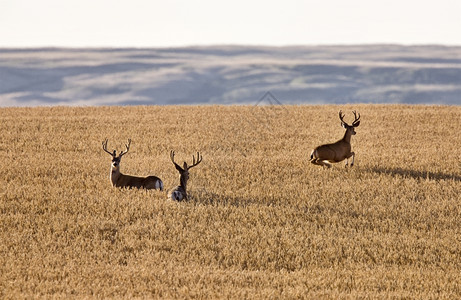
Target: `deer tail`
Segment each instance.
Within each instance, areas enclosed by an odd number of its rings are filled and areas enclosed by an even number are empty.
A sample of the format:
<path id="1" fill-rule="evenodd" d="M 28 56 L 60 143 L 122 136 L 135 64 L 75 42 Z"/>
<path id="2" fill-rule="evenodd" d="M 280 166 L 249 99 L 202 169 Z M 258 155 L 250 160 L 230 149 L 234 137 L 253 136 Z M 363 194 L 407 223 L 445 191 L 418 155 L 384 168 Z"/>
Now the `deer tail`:
<path id="1" fill-rule="evenodd" d="M 312 151 L 310 155 L 310 160 L 313 160 L 314 159 L 314 155 L 316 150 L 315 149 L 313 150 Z"/>

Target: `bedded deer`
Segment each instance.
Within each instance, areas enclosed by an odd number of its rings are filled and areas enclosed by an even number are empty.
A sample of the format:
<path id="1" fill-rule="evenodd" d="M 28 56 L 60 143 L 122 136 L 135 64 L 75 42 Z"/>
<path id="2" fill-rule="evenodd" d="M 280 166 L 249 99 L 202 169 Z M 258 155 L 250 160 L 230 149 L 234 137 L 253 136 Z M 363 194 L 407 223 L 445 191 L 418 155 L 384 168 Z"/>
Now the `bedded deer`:
<path id="1" fill-rule="evenodd" d="M 180 185 L 172 189 L 168 194 L 168 198 L 178 201 L 187 200 L 187 193 L 186 188 L 187 182 L 189 178 L 189 170 L 193 167 L 197 166 L 202 160 L 201 155 L 197 151 L 197 162 L 194 155 L 193 157 L 193 161 L 192 165 L 188 166 L 186 162 L 184 161 L 182 169 L 174 160 L 174 151 L 170 151 L 170 157 L 175 167 L 180 173 Z"/>
<path id="2" fill-rule="evenodd" d="M 116 187 L 136 188 L 151 189 L 157 189 L 161 191 L 163 190 L 163 183 L 161 179 L 155 176 L 139 177 L 130 175 L 122 174 L 120 171 L 120 164 L 122 156 L 126 154 L 130 150 L 131 139 L 128 139 L 128 144 L 125 144 L 126 150 L 120 152 L 118 156 L 116 154 L 116 150 L 113 150 L 113 153 L 109 152 L 107 149 L 108 138 L 102 142 L 103 150 L 108 153 L 112 156 L 111 169 L 110 177 L 112 185 Z"/>
<path id="3" fill-rule="evenodd" d="M 351 136 L 356 134 L 354 128 L 359 126 L 360 122 L 360 115 L 353 111 L 354 117 L 355 118 L 352 124 L 348 125 L 343 119 L 345 115 L 339 110 L 339 117 L 341 121 L 341 125 L 346 129 L 346 131 L 343 138 L 335 143 L 322 145 L 315 148 L 311 153 L 310 158 L 310 163 L 323 166 L 331 167 L 331 163 L 336 163 L 342 161 L 346 158 L 346 168 L 348 165 L 348 159 L 352 157 L 352 161 L 350 165 L 352 167 L 354 164 L 355 153 L 351 151 Z"/>

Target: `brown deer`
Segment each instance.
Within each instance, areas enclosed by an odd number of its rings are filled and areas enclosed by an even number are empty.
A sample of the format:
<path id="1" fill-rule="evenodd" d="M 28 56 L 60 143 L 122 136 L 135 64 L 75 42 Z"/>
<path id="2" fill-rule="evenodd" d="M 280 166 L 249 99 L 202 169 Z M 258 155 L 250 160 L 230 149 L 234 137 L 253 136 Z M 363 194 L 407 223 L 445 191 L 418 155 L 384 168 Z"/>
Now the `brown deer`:
<path id="1" fill-rule="evenodd" d="M 186 188 L 187 182 L 189 178 L 189 170 L 193 167 L 197 166 L 202 160 L 201 155 L 197 151 L 197 162 L 194 155 L 193 157 L 193 161 L 192 165 L 188 166 L 186 162 L 184 161 L 182 169 L 174 160 L 174 151 L 170 151 L 170 157 L 174 165 L 180 174 L 180 185 L 172 189 L 168 194 L 168 198 L 178 201 L 187 200 L 187 193 Z"/>
<path id="2" fill-rule="evenodd" d="M 130 150 L 131 139 L 128 139 L 128 144 L 125 144 L 126 150 L 120 152 L 118 156 L 116 154 L 116 150 L 113 150 L 113 153 L 109 152 L 107 149 L 108 138 L 102 142 L 103 150 L 108 153 L 112 156 L 111 169 L 110 177 L 112 185 L 116 187 L 136 188 L 153 189 L 163 190 L 163 183 L 161 179 L 155 176 L 140 177 L 122 174 L 120 171 L 120 164 L 122 156 L 126 154 Z"/>
<path id="3" fill-rule="evenodd" d="M 346 168 L 348 165 L 348 159 L 352 156 L 352 161 L 350 165 L 352 167 L 354 164 L 355 153 L 351 151 L 351 136 L 356 134 L 354 128 L 359 126 L 360 122 L 360 115 L 353 111 L 354 117 L 355 118 L 352 125 L 348 125 L 343 119 L 345 115 L 339 110 L 339 117 L 341 121 L 341 125 L 346 129 L 346 131 L 343 138 L 335 143 L 322 145 L 315 148 L 311 153 L 310 157 L 310 161 L 312 164 L 324 166 L 331 167 L 331 163 L 336 163 L 342 161 L 346 158 Z"/>

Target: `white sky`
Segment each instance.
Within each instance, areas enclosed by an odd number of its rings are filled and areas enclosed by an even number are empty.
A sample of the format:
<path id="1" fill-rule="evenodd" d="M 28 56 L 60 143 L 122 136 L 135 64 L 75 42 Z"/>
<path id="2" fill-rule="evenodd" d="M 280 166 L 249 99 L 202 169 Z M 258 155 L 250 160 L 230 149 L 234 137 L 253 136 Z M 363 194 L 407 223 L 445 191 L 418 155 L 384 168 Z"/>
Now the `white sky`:
<path id="1" fill-rule="evenodd" d="M 457 0 L 389 0 L 383 1 L 361 0 L 321 0 L 311 1 L 285 0 L 281 1 L 243 0 L 205 0 L 201 1 L 185 0 L 0 0 L 0 47 L 39 47 L 43 46 L 86 47 L 156 47 L 225 44 L 268 45 L 367 44 L 377 43 L 461 45 L 461 1 Z"/>

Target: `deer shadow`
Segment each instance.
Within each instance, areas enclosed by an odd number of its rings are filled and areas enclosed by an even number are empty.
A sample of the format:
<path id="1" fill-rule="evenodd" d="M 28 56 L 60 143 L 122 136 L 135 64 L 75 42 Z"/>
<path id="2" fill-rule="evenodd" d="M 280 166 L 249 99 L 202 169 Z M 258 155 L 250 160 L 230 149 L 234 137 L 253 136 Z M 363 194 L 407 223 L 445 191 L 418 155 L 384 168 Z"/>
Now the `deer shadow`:
<path id="1" fill-rule="evenodd" d="M 441 172 L 437 172 L 425 171 L 415 170 L 400 168 L 391 168 L 377 167 L 373 167 L 369 170 L 374 173 L 395 176 L 409 177 L 414 179 L 423 180 L 452 180 L 457 182 L 461 181 L 461 176 L 456 174 L 449 174 Z"/>

